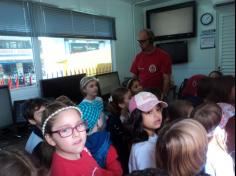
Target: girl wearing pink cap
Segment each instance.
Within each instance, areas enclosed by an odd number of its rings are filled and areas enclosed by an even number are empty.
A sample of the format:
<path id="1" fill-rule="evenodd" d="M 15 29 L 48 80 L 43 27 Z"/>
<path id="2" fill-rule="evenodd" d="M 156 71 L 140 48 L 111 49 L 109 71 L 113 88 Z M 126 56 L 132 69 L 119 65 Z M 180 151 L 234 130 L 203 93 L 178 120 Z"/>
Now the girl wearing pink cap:
<path id="1" fill-rule="evenodd" d="M 129 160 L 129 172 L 137 170 L 142 170 L 148 168 L 155 168 L 155 147 L 157 139 L 156 131 L 161 127 L 162 123 L 162 109 L 167 107 L 167 103 L 158 100 L 158 99 L 154 94 L 147 92 L 140 92 L 131 99 L 129 105 L 130 117 L 128 121 L 127 127 L 130 133 L 132 145 Z"/>

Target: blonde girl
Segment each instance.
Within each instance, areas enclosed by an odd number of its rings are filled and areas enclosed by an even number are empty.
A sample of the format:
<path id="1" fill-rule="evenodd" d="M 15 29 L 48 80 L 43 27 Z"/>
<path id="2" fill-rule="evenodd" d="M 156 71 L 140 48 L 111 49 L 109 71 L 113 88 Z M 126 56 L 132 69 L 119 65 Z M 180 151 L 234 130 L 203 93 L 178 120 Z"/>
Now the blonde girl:
<path id="1" fill-rule="evenodd" d="M 206 174 L 201 173 L 204 169 L 206 159 L 207 147 L 208 143 L 206 130 L 204 128 L 200 123 L 195 120 L 191 119 L 185 119 L 177 122 L 173 122 L 161 129 L 158 140 L 156 146 L 156 159 L 157 167 L 165 171 L 168 176 L 202 176 Z"/>

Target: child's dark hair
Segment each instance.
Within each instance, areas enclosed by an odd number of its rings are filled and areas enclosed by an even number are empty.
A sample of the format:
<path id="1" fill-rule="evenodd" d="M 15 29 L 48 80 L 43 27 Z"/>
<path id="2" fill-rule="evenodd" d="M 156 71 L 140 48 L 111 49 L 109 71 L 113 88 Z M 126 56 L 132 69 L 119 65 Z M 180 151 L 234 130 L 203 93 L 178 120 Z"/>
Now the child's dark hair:
<path id="1" fill-rule="evenodd" d="M 44 167 L 45 169 L 50 170 L 51 165 L 52 161 L 52 157 L 55 150 L 55 148 L 47 143 L 46 141 L 42 141 L 44 142 L 40 142 L 42 143 L 36 147 L 38 147 L 38 151 L 37 149 L 35 153 L 34 151 L 34 155 L 37 160 L 39 165 Z"/>
<path id="2" fill-rule="evenodd" d="M 222 115 L 222 111 L 220 107 L 217 104 L 213 103 L 203 103 L 195 108 L 191 115 L 191 117 L 199 122 L 203 125 L 207 132 L 208 133 L 209 133 L 217 127 L 220 123 Z"/>
<path id="3" fill-rule="evenodd" d="M 217 103 L 222 102 L 228 103 L 229 99 L 229 96 L 232 90 L 233 86 L 235 86 L 235 77 L 231 75 L 227 75 L 217 78 L 215 78 L 213 84 L 212 89 L 209 93 L 206 99 L 209 101 Z"/>
<path id="4" fill-rule="evenodd" d="M 138 109 L 136 109 L 131 113 L 130 117 L 125 125 L 126 129 L 129 134 L 131 143 L 137 143 L 145 141 L 147 141 L 149 137 L 148 133 L 144 130 L 142 123 L 143 122 L 142 111 Z"/>
<path id="5" fill-rule="evenodd" d="M 168 116 L 167 114 L 168 118 L 168 123 L 173 121 L 179 118 L 188 118 L 190 114 L 188 114 L 189 107 L 190 108 L 194 109 L 193 108 L 193 107 L 192 103 L 186 100 L 176 100 L 172 102 L 168 105 L 167 110 Z"/>
<path id="6" fill-rule="evenodd" d="M 111 113 L 117 116 L 120 116 L 121 114 L 121 107 L 120 109 L 119 104 L 122 104 L 124 102 L 125 94 L 127 94 L 129 91 L 129 89 L 121 87 L 119 88 L 118 88 L 112 92 L 111 97 L 112 98 L 111 102 L 109 102 L 106 109 Z"/>
<path id="7" fill-rule="evenodd" d="M 203 100 L 208 96 L 211 91 L 214 84 L 214 80 L 216 79 L 209 77 L 206 77 L 202 78 L 200 81 L 199 79 L 197 91 L 197 96 L 203 99 Z"/>
<path id="8" fill-rule="evenodd" d="M 1 167 L 0 176 L 39 176 L 39 170 L 37 169 L 35 164 L 32 158 L 26 153 L 22 151 L 18 150 L 1 150 L 0 153 L 0 165 Z"/>
<path id="9" fill-rule="evenodd" d="M 43 106 L 47 107 L 46 106 L 48 105 L 49 101 L 45 99 L 41 98 L 33 98 L 35 99 L 30 99 L 25 102 L 24 105 L 24 114 L 23 114 L 25 119 L 27 120 L 34 119 L 34 115 L 35 111 L 37 111 Z"/>

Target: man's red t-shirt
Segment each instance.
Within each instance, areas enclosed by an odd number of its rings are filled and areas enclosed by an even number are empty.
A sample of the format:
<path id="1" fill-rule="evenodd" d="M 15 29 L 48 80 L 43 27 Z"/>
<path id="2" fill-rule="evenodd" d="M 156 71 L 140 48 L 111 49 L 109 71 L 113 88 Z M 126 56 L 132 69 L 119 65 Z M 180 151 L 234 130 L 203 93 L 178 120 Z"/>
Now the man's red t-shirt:
<path id="1" fill-rule="evenodd" d="M 163 74 L 167 74 L 170 75 L 172 71 L 171 67 L 172 63 L 169 55 L 164 51 L 156 47 L 155 51 L 149 54 L 149 53 L 142 52 L 137 55 L 132 65 L 130 70 L 131 72 L 139 77 L 141 85 L 145 88 L 159 88 L 161 91 L 163 88 Z"/>

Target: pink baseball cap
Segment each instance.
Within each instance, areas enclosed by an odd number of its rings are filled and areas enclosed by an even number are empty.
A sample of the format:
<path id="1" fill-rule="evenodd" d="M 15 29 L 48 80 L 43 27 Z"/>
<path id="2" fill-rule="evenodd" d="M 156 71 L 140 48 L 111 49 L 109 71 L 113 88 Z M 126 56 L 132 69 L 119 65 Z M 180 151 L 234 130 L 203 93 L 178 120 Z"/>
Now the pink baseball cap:
<path id="1" fill-rule="evenodd" d="M 132 98 L 129 103 L 129 112 L 131 113 L 136 109 L 138 109 L 144 112 L 148 112 L 149 111 L 155 106 L 158 104 L 161 104 L 162 107 L 165 108 L 169 105 L 166 102 L 160 101 L 158 99 L 155 95 L 149 92 L 141 92 L 132 97 Z"/>

